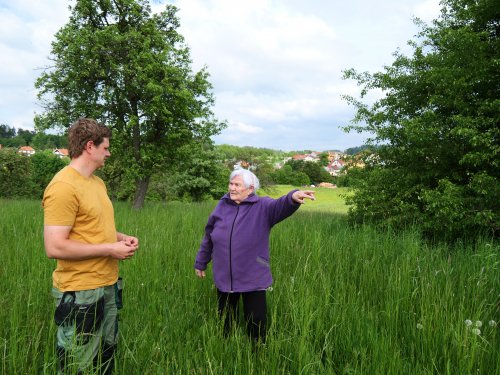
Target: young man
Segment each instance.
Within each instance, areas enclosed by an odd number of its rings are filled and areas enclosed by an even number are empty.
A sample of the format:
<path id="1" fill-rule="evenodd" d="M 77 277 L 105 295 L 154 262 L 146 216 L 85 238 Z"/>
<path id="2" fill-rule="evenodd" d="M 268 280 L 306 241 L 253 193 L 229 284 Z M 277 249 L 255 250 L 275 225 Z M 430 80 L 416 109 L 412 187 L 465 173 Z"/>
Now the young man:
<path id="1" fill-rule="evenodd" d="M 111 132 L 106 126 L 92 119 L 80 118 L 68 130 L 68 146 L 71 163 L 56 174 L 45 190 L 42 204 L 44 209 L 44 240 L 46 253 L 49 258 L 57 259 L 57 266 L 53 274 L 53 294 L 56 304 L 55 320 L 57 325 L 57 352 L 60 373 L 79 373 L 94 368 L 105 374 L 112 373 L 114 365 L 114 354 L 117 346 L 118 326 L 118 311 L 121 307 L 121 281 L 118 277 L 118 262 L 132 257 L 138 248 L 139 242 L 137 238 L 116 231 L 113 208 L 104 183 L 93 172 L 104 165 L 106 158 L 110 156 L 109 143 Z"/>

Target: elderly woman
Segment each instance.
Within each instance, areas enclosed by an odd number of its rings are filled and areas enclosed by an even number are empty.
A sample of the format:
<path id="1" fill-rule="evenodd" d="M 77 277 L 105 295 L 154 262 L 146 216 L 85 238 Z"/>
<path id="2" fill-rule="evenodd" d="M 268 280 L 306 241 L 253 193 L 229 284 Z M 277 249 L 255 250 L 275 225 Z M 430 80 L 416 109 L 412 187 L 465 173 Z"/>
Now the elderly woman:
<path id="1" fill-rule="evenodd" d="M 256 196 L 255 192 L 259 187 L 259 180 L 252 172 L 239 168 L 231 173 L 229 181 L 229 192 L 223 196 L 209 218 L 205 230 L 205 234 L 196 257 L 194 268 L 197 276 L 201 278 L 205 278 L 205 271 L 209 262 L 213 261 L 213 276 L 217 290 L 219 315 L 224 319 L 225 333 L 229 331 L 232 322 L 237 315 L 238 301 L 242 299 L 245 319 L 247 323 L 247 331 L 250 337 L 257 341 L 265 342 L 267 319 L 266 290 L 272 283 L 269 259 L 269 240 L 271 228 L 294 213 L 306 199 L 315 200 L 313 191 L 293 190 L 278 199 Z"/>

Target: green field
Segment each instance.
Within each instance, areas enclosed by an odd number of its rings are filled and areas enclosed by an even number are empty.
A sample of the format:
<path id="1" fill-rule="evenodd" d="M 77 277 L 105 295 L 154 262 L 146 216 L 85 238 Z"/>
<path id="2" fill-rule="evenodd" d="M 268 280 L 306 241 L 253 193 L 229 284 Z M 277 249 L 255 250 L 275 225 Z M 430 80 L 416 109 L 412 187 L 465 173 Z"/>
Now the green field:
<path id="1" fill-rule="evenodd" d="M 309 202 L 294 215 L 274 228 L 271 240 L 272 266 L 275 282 L 268 296 L 271 323 L 267 347 L 255 352 L 242 330 L 237 329 L 228 339 L 223 337 L 216 315 L 216 298 L 210 272 L 206 279 L 200 280 L 194 276 L 193 264 L 207 218 L 216 202 L 189 204 L 185 203 L 149 204 L 141 212 L 133 212 L 125 202 L 115 204 L 117 226 L 121 231 L 139 236 L 142 246 L 134 259 L 122 263 L 121 269 L 125 284 L 117 374 L 454 374 L 500 374 L 500 259 L 498 245 L 488 240 L 479 241 L 473 245 L 454 248 L 426 245 L 414 231 L 397 234 L 377 231 L 370 227 L 351 228 L 346 224 L 345 207 L 339 195 L 343 190 L 318 190 L 316 202 Z M 0 374 L 55 374 L 53 302 L 50 292 L 52 271 L 56 262 L 46 258 L 42 243 L 43 213 L 39 201 L 0 201 L 0 271 L 2 308 L 0 312 Z"/>
<path id="2" fill-rule="evenodd" d="M 287 193 L 292 189 L 311 190 L 315 192 L 316 201 L 307 200 L 301 209 L 303 211 L 326 212 L 338 214 L 346 214 L 348 208 L 345 203 L 344 196 L 349 193 L 346 188 L 335 188 L 337 189 L 322 188 L 294 187 L 287 185 L 278 185 L 278 186 L 257 192 L 260 195 L 267 195 L 275 198 Z"/>

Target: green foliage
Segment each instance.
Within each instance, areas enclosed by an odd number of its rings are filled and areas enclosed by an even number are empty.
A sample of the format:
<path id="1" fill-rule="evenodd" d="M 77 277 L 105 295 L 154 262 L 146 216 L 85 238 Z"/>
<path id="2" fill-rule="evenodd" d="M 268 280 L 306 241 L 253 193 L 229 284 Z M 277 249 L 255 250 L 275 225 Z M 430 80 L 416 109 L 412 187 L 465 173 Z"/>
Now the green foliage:
<path id="1" fill-rule="evenodd" d="M 30 157 L 28 156 L 18 154 L 16 150 L 10 149 L 0 150 L 0 197 L 5 198 L 30 198 L 34 196 L 35 188 L 32 178 L 32 165 Z"/>
<path id="2" fill-rule="evenodd" d="M 285 163 L 285 165 L 291 165 L 292 170 L 298 173 L 302 173 L 308 176 L 310 183 L 314 184 L 318 184 L 322 182 L 331 182 L 332 178 L 330 174 L 326 171 L 320 163 L 306 161 L 300 160 L 290 160 Z"/>
<path id="3" fill-rule="evenodd" d="M 264 148 L 260 148 L 248 146 L 243 146 L 243 147 L 224 144 L 215 146 L 217 150 L 228 163 L 235 163 L 239 161 L 244 161 L 253 165 L 259 164 L 266 161 L 269 162 L 275 162 L 283 160 L 285 153 L 281 151 Z"/>
<path id="4" fill-rule="evenodd" d="M 38 131 L 38 132 L 20 129 L 17 131 L 15 127 L 11 127 L 2 124 L 0 127 L 0 144 L 4 147 L 17 147 L 29 145 L 38 150 L 52 149 L 57 148 L 67 148 L 67 140 L 65 135 L 46 134 L 42 131 Z"/>
<path id="5" fill-rule="evenodd" d="M 324 153 L 320 153 L 319 157 L 319 161 L 320 165 L 324 167 L 328 165 L 329 163 L 329 156 L 328 152 L 322 152 Z"/>
<path id="6" fill-rule="evenodd" d="M 441 17 L 431 26 L 421 24 L 422 30 L 417 41 L 412 42 L 413 54 L 410 58 L 397 52 L 393 63 L 382 72 L 371 74 L 347 70 L 344 77 L 355 79 L 362 86 L 361 99 L 371 90 L 379 89 L 385 95 L 370 106 L 352 97 L 345 98 L 358 109 L 353 125 L 346 129 L 373 133 L 372 142 L 380 145 L 376 150 L 376 160 L 360 174 L 364 178 L 356 179 L 355 194 L 350 198 L 351 218 L 354 222 L 369 221 L 400 227 L 416 222 L 431 236 L 450 239 L 465 236 L 474 236 L 482 232 L 497 233 L 500 227 L 499 152 L 500 94 L 498 61 L 500 57 L 499 10 L 492 0 L 444 0 Z M 486 184 L 487 190 L 480 184 Z"/>
<path id="7" fill-rule="evenodd" d="M 278 184 L 293 185 L 299 186 L 310 185 L 310 180 L 308 175 L 301 171 L 293 171 L 292 166 L 287 163 L 282 167 L 271 174 L 273 181 Z"/>
<path id="8" fill-rule="evenodd" d="M 180 25 L 175 6 L 167 5 L 162 13 L 152 14 L 147 0 L 122 0 L 116 1 L 78 0 L 72 9 L 69 22 L 57 32 L 55 40 L 52 44 L 51 58 L 53 66 L 45 69 L 34 85 L 39 91 L 38 96 L 46 112 L 35 117 L 36 128 L 67 127 L 78 117 L 90 117 L 98 119 L 113 128 L 112 151 L 116 158 L 115 167 L 133 178 L 135 184 L 134 207 L 142 207 L 151 177 L 159 169 L 170 169 L 169 164 L 179 147 L 195 140 L 206 140 L 221 130 L 226 124 L 217 121 L 211 110 L 214 102 L 208 71 L 204 68 L 197 72 L 192 72 L 189 51 L 177 29 Z"/>
<path id="9" fill-rule="evenodd" d="M 95 172 L 98 176 L 102 178 L 106 185 L 108 190 L 108 194 L 112 200 L 133 201 L 135 190 L 135 176 L 133 168 L 125 168 L 122 161 L 112 153 L 111 157 L 107 159 L 104 167 Z"/>
<path id="10" fill-rule="evenodd" d="M 38 150 L 42 150 L 60 148 L 67 148 L 67 135 L 47 134 L 42 131 L 38 131 L 34 136 L 30 144 L 33 147 Z"/>
<path id="11" fill-rule="evenodd" d="M 185 200 L 199 202 L 208 199 L 218 199 L 227 191 L 228 179 L 231 170 L 225 167 L 218 152 L 212 149 L 205 149 L 201 144 L 192 144 L 182 148 L 180 154 L 181 156 L 175 171 L 173 171 L 169 179 L 171 187 L 172 198 L 176 200 Z"/>
<path id="12" fill-rule="evenodd" d="M 18 148 L 22 146 L 28 145 L 26 141 L 23 137 L 17 136 L 13 136 L 15 137 L 5 138 L 0 138 L 0 143 L 3 147 L 7 147 Z"/>
<path id="13" fill-rule="evenodd" d="M 189 201 L 199 201 L 220 198 L 227 190 L 227 181 L 230 171 L 221 160 L 220 154 L 209 145 L 195 143 L 191 143 L 178 149 L 175 160 L 171 160 L 171 168 L 156 171 L 152 174 L 147 195 L 145 199 L 150 202 Z M 110 196 L 115 200 L 123 200 L 130 201 L 134 199 L 134 189 L 133 176 L 130 169 L 122 169 L 121 162 L 112 156 L 106 163 L 105 167 L 96 173 L 106 182 Z"/>
<path id="14" fill-rule="evenodd" d="M 0 197 L 7 198 L 41 198 L 47 185 L 55 174 L 62 168 L 68 164 L 69 158 L 62 159 L 52 154 L 49 150 L 43 151 L 39 151 L 30 156 L 21 155 L 15 149 L 9 149 L 5 150 L 0 150 Z"/>
<path id="15" fill-rule="evenodd" d="M 0 138 L 11 138 L 15 137 L 16 133 L 16 129 L 5 124 L 0 124 Z"/>
<path id="16" fill-rule="evenodd" d="M 61 158 L 53 154 L 49 149 L 43 152 L 37 152 L 30 157 L 32 168 L 31 178 L 34 184 L 36 192 L 39 198 L 41 198 L 46 187 L 57 172 L 69 164 L 69 158 Z"/>
<path id="17" fill-rule="evenodd" d="M 373 145 L 369 145 L 365 144 L 360 146 L 354 147 L 349 148 L 344 151 L 346 155 L 355 155 L 363 151 L 368 150 L 376 150 L 377 148 L 377 147 Z"/>

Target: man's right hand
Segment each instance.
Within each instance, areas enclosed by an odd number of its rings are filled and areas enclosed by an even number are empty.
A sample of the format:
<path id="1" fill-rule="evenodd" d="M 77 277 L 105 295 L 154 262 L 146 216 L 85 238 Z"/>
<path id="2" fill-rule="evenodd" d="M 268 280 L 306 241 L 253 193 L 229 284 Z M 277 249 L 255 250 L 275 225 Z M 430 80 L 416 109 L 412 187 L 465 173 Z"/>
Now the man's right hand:
<path id="1" fill-rule="evenodd" d="M 117 242 L 112 244 L 110 253 L 109 255 L 114 258 L 116 259 L 123 260 L 129 259 L 134 256 L 134 255 L 138 248 L 138 244 L 134 243 L 130 243 L 130 241 L 119 241 Z"/>

